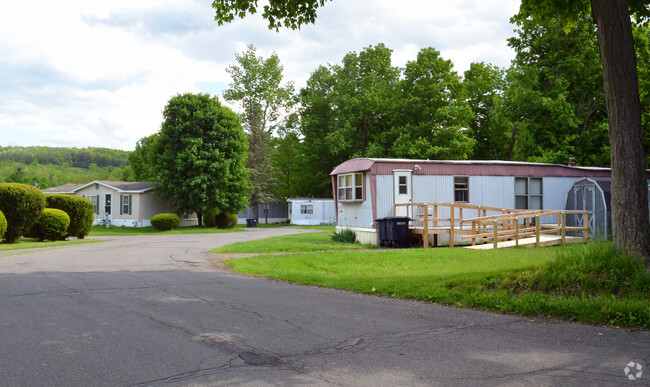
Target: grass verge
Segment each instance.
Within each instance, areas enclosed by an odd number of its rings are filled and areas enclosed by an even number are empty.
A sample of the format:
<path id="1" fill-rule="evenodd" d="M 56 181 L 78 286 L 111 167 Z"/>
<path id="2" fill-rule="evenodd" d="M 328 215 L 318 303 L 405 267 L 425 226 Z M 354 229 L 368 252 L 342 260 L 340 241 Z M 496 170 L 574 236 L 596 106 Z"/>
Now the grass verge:
<path id="1" fill-rule="evenodd" d="M 162 235 L 169 234 L 204 234 L 219 233 L 238 232 L 243 230 L 238 228 L 224 229 L 213 228 L 193 226 L 191 227 L 181 227 L 173 230 L 161 231 L 156 230 L 152 227 L 139 227 L 111 226 L 107 228 L 103 226 L 93 226 L 89 235 L 94 236 L 118 236 L 135 235 L 158 234 Z"/>
<path id="2" fill-rule="evenodd" d="M 650 328 L 650 278 L 639 263 L 613 251 L 609 243 L 535 249 L 529 248 L 476 251 L 461 249 L 416 249 L 394 250 L 323 252 L 252 257 L 225 261 L 238 272 L 301 284 L 329 287 L 369 294 L 412 299 L 460 307 L 464 306 L 531 316 L 545 316 L 598 324 Z"/>
<path id="3" fill-rule="evenodd" d="M 102 242 L 101 240 L 93 239 L 74 239 L 62 241 L 47 241 L 41 242 L 36 239 L 28 238 L 20 238 L 16 243 L 8 244 L 4 243 L 0 244 L 0 251 L 5 251 L 26 249 L 35 248 L 45 248 L 63 246 L 67 245 L 89 243 Z"/>
<path id="4" fill-rule="evenodd" d="M 376 248 L 376 246 L 336 242 L 332 241 L 331 236 L 331 232 L 316 232 L 312 233 L 300 234 L 267 238 L 262 240 L 236 243 L 215 249 L 209 252 L 216 253 L 259 253 L 264 254 L 282 252 L 309 252 L 331 250 L 340 250 L 363 249 Z"/>

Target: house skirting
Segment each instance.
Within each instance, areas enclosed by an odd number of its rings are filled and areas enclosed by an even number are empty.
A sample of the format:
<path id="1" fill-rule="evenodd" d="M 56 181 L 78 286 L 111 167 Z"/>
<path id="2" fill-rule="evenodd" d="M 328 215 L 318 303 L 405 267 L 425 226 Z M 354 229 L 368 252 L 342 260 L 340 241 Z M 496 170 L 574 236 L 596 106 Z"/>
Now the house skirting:
<path id="1" fill-rule="evenodd" d="M 341 231 L 347 229 L 349 229 L 355 232 L 357 241 L 362 244 L 378 245 L 378 234 L 376 229 L 370 228 L 355 227 L 343 226 L 336 226 L 336 232 Z"/>
<path id="2" fill-rule="evenodd" d="M 152 225 L 149 219 L 132 220 L 118 219 L 113 219 L 108 223 L 112 226 L 121 227 L 148 227 Z M 181 219 L 180 222 L 179 227 L 184 227 L 197 226 L 199 221 L 195 218 L 191 218 L 189 219 Z M 102 219 L 95 219 L 93 223 L 94 226 L 98 225 L 105 226 L 106 222 Z"/>

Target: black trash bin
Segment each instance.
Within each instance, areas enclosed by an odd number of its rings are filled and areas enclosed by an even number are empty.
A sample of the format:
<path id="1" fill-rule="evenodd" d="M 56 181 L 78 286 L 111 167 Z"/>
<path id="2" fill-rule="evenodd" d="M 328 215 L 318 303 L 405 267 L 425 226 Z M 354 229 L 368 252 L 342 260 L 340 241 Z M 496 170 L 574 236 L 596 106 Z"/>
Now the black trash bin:
<path id="1" fill-rule="evenodd" d="M 374 220 L 377 222 L 378 239 L 378 243 L 380 247 L 386 247 L 387 245 L 388 238 L 387 237 L 387 224 L 388 224 L 386 220 L 388 218 L 379 218 Z"/>
<path id="2" fill-rule="evenodd" d="M 251 218 L 247 218 L 249 219 L 246 219 L 247 227 L 257 227 L 258 219 Z"/>
<path id="3" fill-rule="evenodd" d="M 408 246 L 408 227 L 410 218 L 405 216 L 393 216 L 389 217 L 376 219 L 377 223 L 379 245 L 383 247 L 396 247 L 403 248 Z"/>

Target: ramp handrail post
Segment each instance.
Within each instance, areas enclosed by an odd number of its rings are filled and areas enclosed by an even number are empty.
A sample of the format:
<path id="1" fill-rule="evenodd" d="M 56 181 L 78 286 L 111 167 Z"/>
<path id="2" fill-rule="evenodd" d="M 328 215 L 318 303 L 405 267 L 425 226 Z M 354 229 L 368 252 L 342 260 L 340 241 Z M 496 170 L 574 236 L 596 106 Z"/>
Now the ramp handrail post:
<path id="1" fill-rule="evenodd" d="M 519 245 L 519 218 L 517 217 L 514 218 L 515 236 L 515 246 L 518 247 Z"/>
<path id="2" fill-rule="evenodd" d="M 498 247 L 498 223 L 496 219 L 493 219 L 493 243 L 494 249 L 497 249 Z"/>
<path id="3" fill-rule="evenodd" d="M 449 236 L 450 240 L 449 243 L 450 247 L 454 247 L 454 237 L 455 217 L 455 207 L 453 203 L 449 205 L 450 207 L 450 225 Z"/>
<path id="4" fill-rule="evenodd" d="M 536 247 L 540 247 L 540 231 L 541 227 L 540 222 L 540 217 L 539 215 L 535 215 L 536 241 Z"/>
<path id="5" fill-rule="evenodd" d="M 423 237 L 422 235 L 423 241 L 423 246 L 425 249 L 429 247 L 428 244 L 429 244 L 428 237 L 429 233 L 428 222 L 429 224 L 428 215 L 428 203 L 425 203 L 424 208 L 424 220 Z"/>
<path id="6" fill-rule="evenodd" d="M 559 226 L 563 229 L 560 232 L 562 236 L 562 243 L 563 245 L 566 244 L 566 212 L 562 211 L 561 213 L 560 211 L 560 221 L 563 223 Z"/>

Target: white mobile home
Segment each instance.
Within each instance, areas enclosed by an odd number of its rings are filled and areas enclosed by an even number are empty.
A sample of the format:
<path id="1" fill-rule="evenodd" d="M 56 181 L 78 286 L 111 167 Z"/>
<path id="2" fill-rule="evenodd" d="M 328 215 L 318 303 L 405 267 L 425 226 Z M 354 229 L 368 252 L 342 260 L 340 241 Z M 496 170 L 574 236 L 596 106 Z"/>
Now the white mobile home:
<path id="1" fill-rule="evenodd" d="M 90 199 L 94 206 L 94 225 L 110 225 L 132 227 L 145 227 L 151 225 L 150 220 L 153 216 L 159 213 L 178 213 L 177 209 L 172 208 L 168 201 L 153 196 L 153 182 L 92 181 L 86 184 L 70 184 L 44 189 L 44 194 L 64 194 L 80 196 Z M 196 214 L 184 214 L 179 214 L 181 219 L 180 226 L 194 226 L 199 223 Z"/>
<path id="2" fill-rule="evenodd" d="M 455 202 L 509 209 L 550 209 L 563 210 L 567 204 L 567 194 L 577 180 L 584 178 L 610 180 L 610 168 L 580 167 L 552 164 L 499 161 L 446 161 L 360 158 L 346 161 L 335 168 L 331 174 L 335 196 L 336 218 L 338 227 L 349 227 L 355 230 L 360 241 L 377 244 L 375 219 L 394 215 L 394 205 L 400 203 L 451 203 Z"/>
<path id="3" fill-rule="evenodd" d="M 297 225 L 309 225 L 332 224 L 334 223 L 336 214 L 335 210 L 334 199 L 314 198 L 290 198 L 287 199 L 289 210 L 290 223 Z"/>

